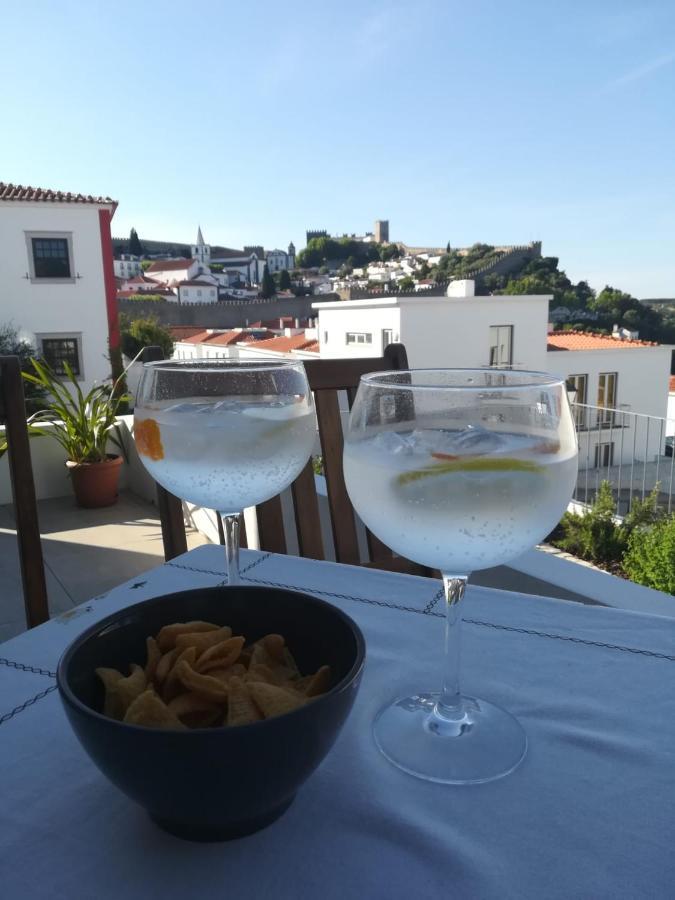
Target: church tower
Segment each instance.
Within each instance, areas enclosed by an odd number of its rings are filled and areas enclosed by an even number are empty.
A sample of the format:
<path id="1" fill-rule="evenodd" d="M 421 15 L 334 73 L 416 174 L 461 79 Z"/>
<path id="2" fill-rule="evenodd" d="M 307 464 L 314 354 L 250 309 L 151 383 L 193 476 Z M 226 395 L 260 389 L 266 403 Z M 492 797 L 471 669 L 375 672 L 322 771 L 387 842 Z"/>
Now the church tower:
<path id="1" fill-rule="evenodd" d="M 196 245 L 193 245 L 191 249 L 192 257 L 204 265 L 208 266 L 210 262 L 210 256 L 211 250 L 210 246 L 205 244 L 201 229 L 201 227 L 198 227 L 198 231 Z"/>
<path id="2" fill-rule="evenodd" d="M 292 241 L 291 241 L 288 246 L 287 267 L 289 271 L 295 269 L 295 260 L 296 252 L 295 247 Z"/>

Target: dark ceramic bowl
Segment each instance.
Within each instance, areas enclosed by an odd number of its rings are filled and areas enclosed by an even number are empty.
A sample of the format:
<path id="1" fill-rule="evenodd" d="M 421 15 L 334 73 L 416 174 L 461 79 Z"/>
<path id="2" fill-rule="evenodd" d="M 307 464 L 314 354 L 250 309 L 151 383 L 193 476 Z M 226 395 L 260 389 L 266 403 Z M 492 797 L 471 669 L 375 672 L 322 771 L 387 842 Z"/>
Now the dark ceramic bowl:
<path id="1" fill-rule="evenodd" d="M 58 687 L 68 718 L 81 744 L 102 772 L 121 790 L 146 809 L 157 824 L 176 835 L 196 840 L 220 840 L 246 835 L 268 825 L 287 809 L 296 793 L 331 748 L 354 702 L 364 666 L 365 642 L 359 627 L 342 611 L 312 596 L 281 589 L 250 587 L 215 587 L 188 591 L 155 598 L 127 608 L 99 622 L 79 636 L 65 652 L 58 666 Z M 101 665 L 127 671 L 130 662 L 145 662 L 145 639 L 166 624 L 199 619 L 230 626 L 250 642 L 272 632 L 283 634 L 303 674 L 314 672 L 321 665 L 330 664 L 334 682 L 329 691 L 304 707 L 282 716 L 240 727 L 185 730 L 158 730 L 124 723 L 102 716 L 103 690 L 94 670 Z"/>

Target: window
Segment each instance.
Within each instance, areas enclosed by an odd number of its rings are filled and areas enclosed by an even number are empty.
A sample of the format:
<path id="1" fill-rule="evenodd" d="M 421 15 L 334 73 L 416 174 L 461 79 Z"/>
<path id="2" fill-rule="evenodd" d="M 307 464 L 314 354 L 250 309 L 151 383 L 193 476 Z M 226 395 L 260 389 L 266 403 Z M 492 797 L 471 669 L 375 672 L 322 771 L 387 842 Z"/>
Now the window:
<path id="1" fill-rule="evenodd" d="M 614 454 L 614 442 L 604 442 L 596 444 L 595 451 L 594 468 L 606 468 L 612 466 L 614 462 L 613 458 Z"/>
<path id="2" fill-rule="evenodd" d="M 586 427 L 587 421 L 587 410 L 583 407 L 587 402 L 587 388 L 588 378 L 587 374 L 578 374 L 576 375 L 570 375 L 567 380 L 567 386 L 568 390 L 576 391 L 575 404 L 573 411 L 575 422 L 578 428 L 582 428 Z"/>
<path id="3" fill-rule="evenodd" d="M 73 280 L 73 274 L 71 244 L 71 235 L 62 233 L 27 233 L 30 273 L 32 281 L 43 280 Z"/>
<path id="4" fill-rule="evenodd" d="M 499 326 L 490 326 L 489 363 L 490 366 L 508 366 L 512 365 L 513 325 L 501 325 Z"/>
<path id="5" fill-rule="evenodd" d="M 201 289 L 197 289 L 196 294 L 197 292 L 197 296 L 201 297 L 202 295 L 202 291 Z"/>
<path id="6" fill-rule="evenodd" d="M 382 347 L 383 351 L 389 344 L 393 343 L 393 329 L 382 329 Z"/>
<path id="7" fill-rule="evenodd" d="M 65 363 L 69 363 L 74 375 L 81 376 L 81 340 L 79 336 L 67 335 L 44 337 L 38 339 L 41 347 L 41 352 L 44 359 L 57 375 L 66 375 Z"/>
<path id="8" fill-rule="evenodd" d="M 597 406 L 607 412 L 598 412 L 598 424 L 601 425 L 613 424 L 613 411 L 616 406 L 617 384 L 617 372 L 611 373 L 599 373 Z"/>
<path id="9" fill-rule="evenodd" d="M 353 344 L 372 344 L 372 333 L 346 333 L 346 342 L 348 345 Z"/>

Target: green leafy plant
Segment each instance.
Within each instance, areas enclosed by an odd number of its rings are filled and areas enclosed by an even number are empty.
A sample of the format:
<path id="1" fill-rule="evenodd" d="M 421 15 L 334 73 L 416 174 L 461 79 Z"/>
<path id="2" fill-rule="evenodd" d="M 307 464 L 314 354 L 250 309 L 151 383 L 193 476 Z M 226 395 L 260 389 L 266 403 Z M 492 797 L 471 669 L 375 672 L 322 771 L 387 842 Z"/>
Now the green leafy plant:
<path id="1" fill-rule="evenodd" d="M 105 461 L 108 457 L 107 446 L 109 440 L 124 453 L 124 449 L 116 422 L 121 406 L 128 401 L 129 395 L 119 389 L 124 377 L 124 372 L 113 384 L 97 384 L 84 394 L 70 366 L 65 362 L 65 381 L 43 362 L 32 358 L 33 373 L 26 372 L 22 374 L 26 381 L 41 388 L 47 399 L 47 407 L 28 418 L 29 432 L 34 435 L 49 436 L 58 441 L 66 452 L 68 460 L 78 463 L 92 463 Z"/>
<path id="2" fill-rule="evenodd" d="M 562 536 L 553 541 L 558 547 L 583 559 L 596 563 L 619 563 L 626 548 L 626 538 L 616 520 L 616 506 L 609 482 L 603 481 L 600 485 L 590 509 L 584 515 L 566 511 L 560 523 Z"/>
<path id="3" fill-rule="evenodd" d="M 623 560 L 623 569 L 630 579 L 639 584 L 675 595 L 675 515 L 660 521 L 648 528 L 636 528 L 632 533 L 628 542 L 628 548 Z"/>
<path id="4" fill-rule="evenodd" d="M 618 521 L 616 506 L 609 481 L 602 481 L 590 508 L 585 514 L 566 512 L 551 540 L 554 545 L 583 559 L 610 567 L 619 568 L 630 543 L 632 535 L 637 532 L 641 533 L 663 519 L 663 513 L 658 506 L 658 485 L 642 500 L 634 500 L 630 511 L 622 521 Z"/>

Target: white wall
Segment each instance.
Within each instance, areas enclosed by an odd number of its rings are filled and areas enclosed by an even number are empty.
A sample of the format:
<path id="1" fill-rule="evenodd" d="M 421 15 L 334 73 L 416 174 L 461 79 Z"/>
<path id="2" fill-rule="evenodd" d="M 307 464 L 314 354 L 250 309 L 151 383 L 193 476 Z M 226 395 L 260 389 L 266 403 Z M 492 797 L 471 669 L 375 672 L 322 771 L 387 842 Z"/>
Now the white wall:
<path id="1" fill-rule="evenodd" d="M 0 203 L 0 271 L 2 278 L 0 301 L 0 324 L 11 323 L 29 340 L 34 343 L 36 332 L 67 336 L 81 334 L 81 354 L 82 386 L 86 388 L 110 375 L 110 364 L 108 358 L 108 330 L 101 237 L 97 205 L 15 201 Z M 76 278 L 72 283 L 33 283 L 26 275 L 30 270 L 26 232 L 72 232 L 72 261 Z"/>
<path id="2" fill-rule="evenodd" d="M 545 371 L 547 363 L 546 348 L 548 296 L 514 296 L 458 298 L 438 297 L 394 297 L 312 304 L 319 314 L 319 336 L 322 358 L 357 357 L 376 357 L 382 354 L 382 329 L 392 329 L 394 338 L 406 346 L 410 365 L 414 367 L 469 367 L 486 366 L 489 362 L 490 325 L 513 325 L 513 364 L 518 367 Z M 346 345 L 347 332 L 372 332 L 372 345 Z"/>
<path id="3" fill-rule="evenodd" d="M 196 275 L 199 270 L 200 261 L 196 260 L 189 261 L 185 260 L 190 265 L 184 269 L 169 269 L 165 270 L 159 269 L 147 272 L 148 277 L 158 281 L 165 282 L 171 286 L 190 279 Z"/>
<path id="4" fill-rule="evenodd" d="M 600 373 L 617 373 L 616 408 L 648 416 L 663 417 L 668 416 L 668 394 L 671 354 L 671 347 L 622 347 L 607 349 L 576 351 L 548 351 L 548 370 L 566 377 L 573 375 L 587 375 L 587 405 L 598 406 L 598 386 Z M 616 423 L 625 427 L 603 428 L 601 432 L 579 429 L 580 469 L 593 468 L 595 464 L 595 446 L 599 441 L 614 444 L 614 462 L 629 462 L 632 458 L 649 460 L 663 452 L 663 439 L 669 432 L 651 419 L 648 430 L 647 419 L 618 415 Z M 593 411 L 588 411 L 590 425 L 596 421 Z"/>
<path id="5" fill-rule="evenodd" d="M 361 301 L 349 301 L 350 311 L 339 308 L 339 304 L 313 304 L 313 308 L 318 310 L 318 334 L 321 358 L 377 357 L 382 355 L 382 329 L 390 329 L 393 333 L 393 340 L 396 341 L 400 328 L 400 311 L 393 301 L 380 301 L 376 307 L 372 304 L 357 306 Z M 346 334 L 350 332 L 372 334 L 372 344 L 346 344 Z"/>
<path id="6" fill-rule="evenodd" d="M 192 285 L 188 286 L 178 285 L 179 297 L 181 303 L 216 303 L 218 299 L 218 288 L 207 284 L 197 287 Z"/>

